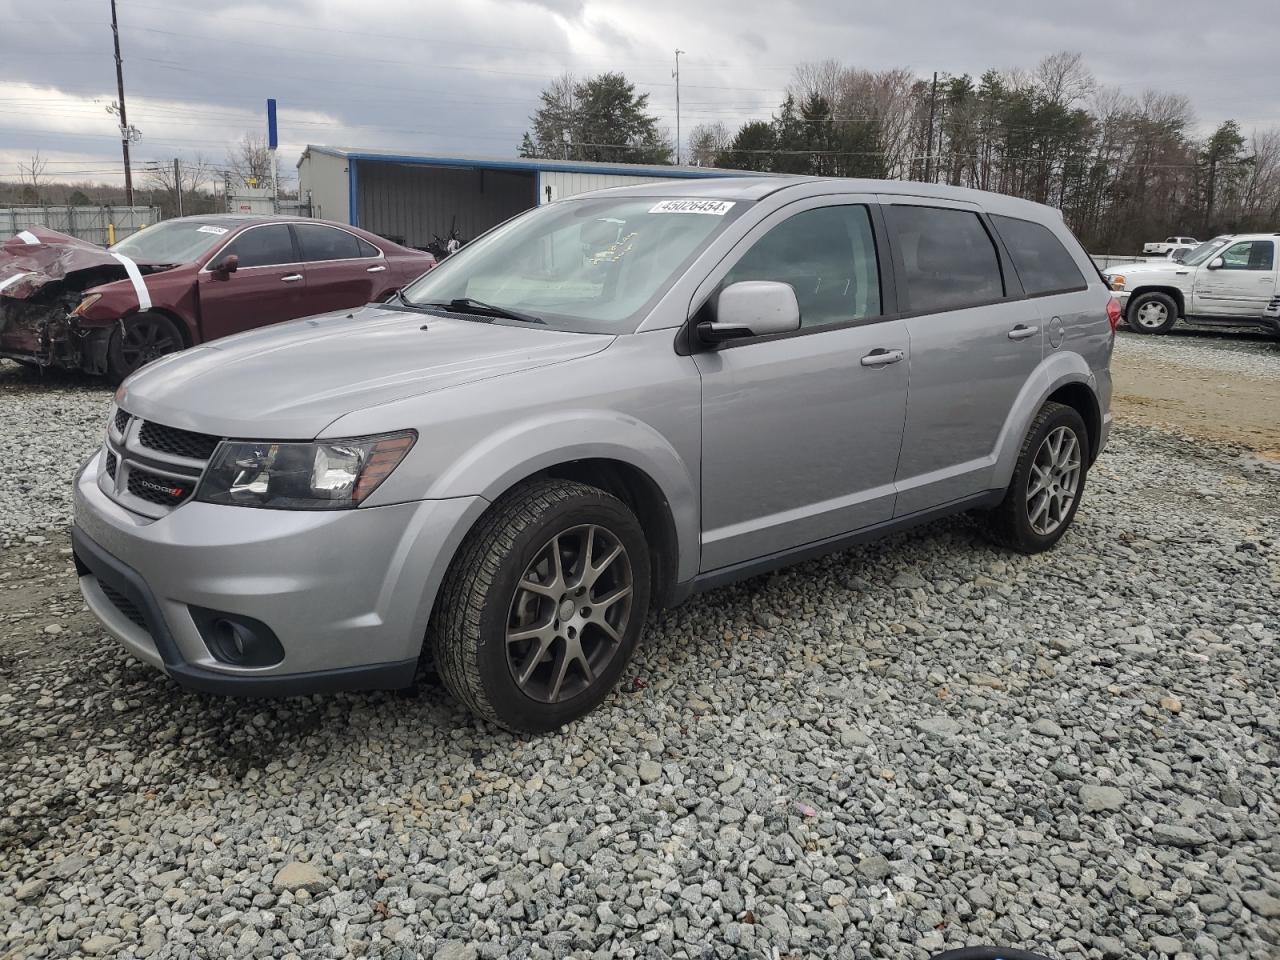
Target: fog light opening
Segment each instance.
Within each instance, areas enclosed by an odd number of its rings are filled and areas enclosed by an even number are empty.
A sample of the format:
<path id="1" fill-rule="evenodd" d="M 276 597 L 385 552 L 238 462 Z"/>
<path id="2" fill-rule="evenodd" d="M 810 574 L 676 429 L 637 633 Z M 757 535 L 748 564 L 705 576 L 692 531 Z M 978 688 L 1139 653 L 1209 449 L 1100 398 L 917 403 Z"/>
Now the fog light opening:
<path id="1" fill-rule="evenodd" d="M 284 659 L 284 651 L 279 641 L 267 625 L 252 618 L 192 607 L 192 615 L 209 651 L 216 660 L 235 666 L 250 667 L 274 666 Z"/>

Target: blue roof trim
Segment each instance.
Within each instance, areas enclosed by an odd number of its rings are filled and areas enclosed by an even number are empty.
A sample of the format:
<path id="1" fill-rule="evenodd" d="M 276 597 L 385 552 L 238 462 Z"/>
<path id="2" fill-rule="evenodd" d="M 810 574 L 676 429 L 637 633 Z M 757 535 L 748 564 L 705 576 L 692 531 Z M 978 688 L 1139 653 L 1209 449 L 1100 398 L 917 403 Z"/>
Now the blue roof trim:
<path id="1" fill-rule="evenodd" d="M 721 178 L 741 176 L 760 176 L 753 172 L 695 171 L 667 166 L 592 165 L 579 162 L 568 163 L 530 159 L 504 160 L 472 160 L 459 158 L 357 153 L 344 154 L 348 160 L 484 169 L 509 170 L 528 172 L 556 172 L 628 176 L 647 176 L 684 179 Z M 334 156 L 343 155 L 313 147 L 311 149 Z"/>

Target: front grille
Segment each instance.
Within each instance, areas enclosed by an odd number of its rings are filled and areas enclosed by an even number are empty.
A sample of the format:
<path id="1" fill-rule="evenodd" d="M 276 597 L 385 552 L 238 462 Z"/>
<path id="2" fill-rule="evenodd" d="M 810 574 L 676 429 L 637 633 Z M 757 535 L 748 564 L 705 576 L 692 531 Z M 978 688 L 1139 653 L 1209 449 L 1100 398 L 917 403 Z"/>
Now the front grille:
<path id="1" fill-rule="evenodd" d="M 117 456 L 112 452 L 108 451 L 106 461 L 106 471 L 109 477 L 114 481 L 115 479 L 118 461 Z"/>
<path id="2" fill-rule="evenodd" d="M 118 409 L 114 418 L 114 425 L 117 433 L 123 435 L 131 415 L 122 409 Z"/>
<path id="3" fill-rule="evenodd" d="M 97 582 L 99 587 L 108 600 L 129 620 L 142 629 L 148 629 L 145 617 L 135 604 L 103 581 L 99 579 Z"/>
<path id="4" fill-rule="evenodd" d="M 179 505 L 189 497 L 195 488 L 196 482 L 194 478 L 188 481 L 180 481 L 144 470 L 131 464 L 127 484 L 129 493 L 138 498 L 157 505 L 172 507 Z"/>
<path id="5" fill-rule="evenodd" d="M 183 430 L 146 421 L 139 430 L 139 441 L 142 446 L 164 453 L 199 460 L 209 460 L 220 441 L 218 437 Z"/>

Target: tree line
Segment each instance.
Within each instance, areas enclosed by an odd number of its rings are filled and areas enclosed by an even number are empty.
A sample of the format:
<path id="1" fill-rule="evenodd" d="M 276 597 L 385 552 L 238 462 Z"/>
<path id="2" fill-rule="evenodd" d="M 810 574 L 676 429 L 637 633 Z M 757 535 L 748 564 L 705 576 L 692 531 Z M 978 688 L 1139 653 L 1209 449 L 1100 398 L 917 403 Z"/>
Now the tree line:
<path id="1" fill-rule="evenodd" d="M 829 60 L 798 66 L 776 111 L 767 119 L 751 119 L 734 130 L 720 122 L 695 126 L 688 139 L 688 155 L 692 164 L 766 172 L 916 180 L 991 190 L 1056 206 L 1088 249 L 1100 253 L 1135 252 L 1143 242 L 1177 234 L 1209 238 L 1212 234 L 1280 229 L 1280 129 L 1243 132 L 1234 120 L 1223 121 L 1209 136 L 1196 136 L 1193 107 L 1185 96 L 1149 91 L 1134 95 L 1098 84 L 1078 53 L 1046 56 L 1034 69 L 922 77 L 904 69 L 871 71 Z M 531 157 L 670 163 L 673 149 L 648 109 L 648 101 L 619 73 L 581 80 L 563 76 L 543 93 L 520 152 Z"/>
<path id="2" fill-rule="evenodd" d="M 183 211 L 187 215 L 225 212 L 226 201 L 218 192 L 228 182 L 235 190 L 240 184 L 265 186 L 270 183 L 274 155 L 268 148 L 265 135 L 246 133 L 227 150 L 225 163 L 218 165 L 199 153 L 181 160 L 176 175 L 171 161 L 134 161 L 135 204 L 160 207 L 162 218 L 176 217 L 180 191 Z M 73 205 L 78 206 L 125 205 L 124 186 L 85 180 L 69 180 L 49 171 L 48 162 L 37 149 L 28 160 L 18 162 L 17 183 L 0 182 L 0 207 L 22 205 Z M 296 198 L 297 194 L 284 185 L 279 192 L 282 199 Z M 276 162 L 277 179 L 281 179 L 278 158 Z"/>

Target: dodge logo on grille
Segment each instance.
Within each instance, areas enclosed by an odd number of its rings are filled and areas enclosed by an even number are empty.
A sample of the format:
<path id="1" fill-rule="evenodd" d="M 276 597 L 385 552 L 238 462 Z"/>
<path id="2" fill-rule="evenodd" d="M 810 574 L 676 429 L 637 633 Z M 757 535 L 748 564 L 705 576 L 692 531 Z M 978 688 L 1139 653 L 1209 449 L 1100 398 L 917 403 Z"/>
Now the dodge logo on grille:
<path id="1" fill-rule="evenodd" d="M 183 487 L 174 486 L 159 482 L 143 477 L 138 477 L 135 482 L 143 488 L 172 497 L 177 498 L 184 496 L 186 491 Z"/>

